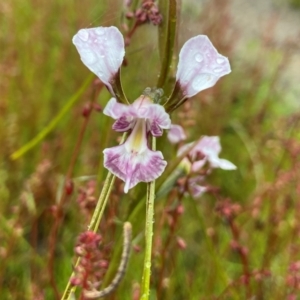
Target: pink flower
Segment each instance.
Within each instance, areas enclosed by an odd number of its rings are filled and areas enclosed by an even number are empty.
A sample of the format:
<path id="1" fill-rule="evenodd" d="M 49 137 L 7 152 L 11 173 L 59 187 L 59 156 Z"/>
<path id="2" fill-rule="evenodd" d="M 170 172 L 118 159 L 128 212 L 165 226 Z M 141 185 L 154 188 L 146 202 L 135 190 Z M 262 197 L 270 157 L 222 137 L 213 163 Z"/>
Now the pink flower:
<path id="1" fill-rule="evenodd" d="M 112 98 L 108 103 L 103 112 L 107 115 L 117 120 L 113 125 L 113 129 L 120 132 L 131 130 L 131 132 L 124 144 L 110 148 L 104 150 L 104 165 L 106 168 L 125 182 L 124 192 L 127 193 L 129 189 L 133 187 L 140 182 L 151 182 L 160 176 L 164 170 L 167 164 L 160 151 L 153 151 L 148 148 L 148 135 L 151 134 L 156 137 L 162 135 L 164 129 L 170 128 L 171 123 L 169 115 L 165 111 L 163 107 L 157 104 L 153 104 L 149 97 L 145 96 L 140 96 L 134 103 L 128 106 L 123 104 L 117 103 L 116 99 Z"/>
<path id="2" fill-rule="evenodd" d="M 172 111 L 182 103 L 183 99 L 190 97 L 201 91 L 214 85 L 220 77 L 230 72 L 230 66 L 227 58 L 219 54 L 206 36 L 200 35 L 190 39 L 183 46 L 180 52 L 174 91 L 165 104 L 165 107 L 153 103 L 152 95 L 148 94 L 140 97 L 130 105 L 121 104 L 121 97 L 119 92 L 123 93 L 120 82 L 120 69 L 125 55 L 124 40 L 119 30 L 115 27 L 96 27 L 98 28 L 81 29 L 73 38 L 73 42 L 79 53 L 82 61 L 107 87 L 113 97 L 108 103 L 103 113 L 117 120 L 113 126 L 114 130 L 121 132 L 130 131 L 129 136 L 124 144 L 104 150 L 104 166 L 126 183 L 124 189 L 126 193 L 139 182 L 151 182 L 161 175 L 167 164 L 160 151 L 152 151 L 148 146 L 148 138 L 149 134 L 155 137 L 162 135 L 164 129 L 169 129 L 171 125 L 170 117 L 166 111 Z M 174 125 L 170 133 L 171 139 L 178 141 L 185 138 L 184 132 Z M 226 161 L 219 159 L 217 155 L 208 155 L 210 163 L 220 167 L 226 168 Z M 161 97 L 161 93 L 156 93 L 155 97 Z"/>
<path id="3" fill-rule="evenodd" d="M 186 168 L 186 169 L 194 173 L 198 172 L 207 162 L 209 163 L 211 168 L 220 168 L 226 170 L 235 170 L 237 167 L 229 161 L 225 159 L 219 158 L 221 150 L 220 140 L 218 136 L 213 136 L 211 137 L 207 136 L 203 136 L 192 149 L 188 154 L 189 158 L 183 158 L 182 163 Z M 207 187 L 203 186 L 202 182 L 204 178 L 203 176 L 198 176 L 194 177 L 190 177 L 188 182 L 190 190 L 193 196 L 197 198 L 207 191 Z M 178 152 L 178 156 L 182 154 L 190 148 L 193 144 L 192 142 L 181 147 Z"/>
<path id="4" fill-rule="evenodd" d="M 236 166 L 229 161 L 228 160 L 219 158 L 219 153 L 220 155 L 221 149 L 220 140 L 218 136 L 213 136 L 211 137 L 207 136 L 203 136 L 193 148 L 190 152 L 189 156 L 192 162 L 191 167 L 191 171 L 195 172 L 199 171 L 204 165 L 207 161 L 212 168 L 220 168 L 226 170 L 235 170 Z M 179 155 L 185 151 L 190 147 L 191 147 L 193 143 L 190 143 L 183 146 L 179 149 L 178 154 Z"/>

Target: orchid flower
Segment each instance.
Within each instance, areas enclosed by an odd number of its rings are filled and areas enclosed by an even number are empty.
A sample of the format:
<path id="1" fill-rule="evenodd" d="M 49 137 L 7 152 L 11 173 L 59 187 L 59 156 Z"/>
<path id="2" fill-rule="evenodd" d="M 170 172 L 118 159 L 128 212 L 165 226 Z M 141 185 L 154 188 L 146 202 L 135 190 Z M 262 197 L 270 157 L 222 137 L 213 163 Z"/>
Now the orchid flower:
<path id="1" fill-rule="evenodd" d="M 113 125 L 113 129 L 120 132 L 131 130 L 131 132 L 124 144 L 110 148 L 104 150 L 104 166 L 114 174 L 125 182 L 124 192 L 127 193 L 129 189 L 133 187 L 139 182 L 151 182 L 160 176 L 164 170 L 167 164 L 160 151 L 153 151 L 148 148 L 148 134 L 150 133 L 156 137 L 162 135 L 164 129 L 170 128 L 171 123 L 169 115 L 165 111 L 163 107 L 157 104 L 153 104 L 148 96 L 142 95 L 132 104 L 128 106 L 117 102 L 113 97 L 108 103 L 103 112 L 107 115 L 117 120 Z"/>
<path id="2" fill-rule="evenodd" d="M 220 140 L 218 136 L 203 136 L 192 149 L 189 153 L 189 156 L 192 163 L 189 163 L 192 172 L 196 172 L 200 170 L 205 164 L 207 162 L 210 164 L 211 168 L 220 168 L 226 170 L 235 170 L 236 166 L 228 160 L 219 158 L 219 153 L 220 155 L 221 149 Z M 189 143 L 181 147 L 178 151 L 178 155 L 180 155 L 184 152 L 190 147 L 191 147 L 193 143 Z"/>
<path id="3" fill-rule="evenodd" d="M 188 173 L 196 173 L 208 162 L 211 168 L 220 168 L 224 170 L 235 170 L 236 166 L 228 160 L 219 158 L 221 150 L 220 140 L 218 136 L 203 136 L 192 149 L 188 154 L 189 158 L 184 158 L 181 163 L 185 168 Z M 206 187 L 201 184 L 204 178 L 203 176 L 196 176 L 188 178 L 188 183 L 190 190 L 191 194 L 196 198 L 200 197 L 203 193 L 207 191 Z M 182 154 L 190 148 L 194 143 L 189 143 L 179 148 L 178 155 Z"/>
<path id="4" fill-rule="evenodd" d="M 124 40 L 119 30 L 114 26 L 82 29 L 73 37 L 73 42 L 79 53 L 82 61 L 107 87 L 113 97 L 108 103 L 103 113 L 115 119 L 113 129 L 120 132 L 130 132 L 128 137 L 124 144 L 104 150 L 104 166 L 126 183 L 123 191 L 127 192 L 139 182 L 149 182 L 154 180 L 162 174 L 167 164 L 161 152 L 148 149 L 148 135 L 156 137 L 162 135 L 164 129 L 170 129 L 171 123 L 168 113 L 176 108 L 188 98 L 207 88 L 212 87 L 219 78 L 230 72 L 230 66 L 227 58 L 219 54 L 210 41 L 207 36 L 201 35 L 192 38 L 185 43 L 180 51 L 174 91 L 167 101 L 163 106 L 153 103 L 153 97 L 146 95 L 142 95 L 129 106 L 121 103 L 129 104 L 122 90 L 120 76 L 120 70 L 125 54 Z M 176 139 L 182 139 L 180 131 Z"/>

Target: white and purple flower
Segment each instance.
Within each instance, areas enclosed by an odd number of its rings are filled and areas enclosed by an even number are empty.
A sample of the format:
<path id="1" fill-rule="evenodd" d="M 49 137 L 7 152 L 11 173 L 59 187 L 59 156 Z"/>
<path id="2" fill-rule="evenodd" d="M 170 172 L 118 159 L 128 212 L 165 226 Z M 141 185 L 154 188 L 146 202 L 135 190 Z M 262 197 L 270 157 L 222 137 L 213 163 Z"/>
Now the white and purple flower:
<path id="1" fill-rule="evenodd" d="M 165 111 L 163 107 L 157 104 L 153 104 L 149 97 L 142 95 L 132 104 L 128 106 L 117 102 L 113 97 L 108 103 L 103 112 L 107 115 L 117 120 L 113 125 L 113 129 L 120 132 L 131 130 L 131 132 L 124 144 L 110 148 L 104 149 L 104 166 L 114 174 L 125 182 L 124 192 L 127 193 L 129 189 L 133 187 L 140 182 L 151 182 L 160 176 L 164 170 L 167 164 L 161 152 L 150 150 L 148 146 L 148 135 L 151 134 L 156 137 L 162 135 L 164 129 L 169 129 L 171 124 L 170 116 Z"/>
<path id="2" fill-rule="evenodd" d="M 181 163 L 188 169 L 188 173 L 195 173 L 199 172 L 202 167 L 208 162 L 211 168 L 220 168 L 224 170 L 234 170 L 238 168 L 235 165 L 229 161 L 218 157 L 221 151 L 221 147 L 220 140 L 218 136 L 203 136 L 196 144 L 188 154 L 188 158 L 184 158 Z M 200 197 L 208 189 L 202 185 L 203 176 L 197 176 L 189 178 L 189 185 L 192 195 L 196 198 Z M 178 151 L 178 155 L 182 154 L 190 148 L 194 144 L 192 143 L 181 146 Z"/>
<path id="3" fill-rule="evenodd" d="M 190 166 L 192 172 L 196 172 L 200 170 L 204 166 L 207 161 L 211 168 L 220 168 L 224 170 L 235 170 L 236 166 L 229 161 L 225 159 L 219 158 L 219 155 L 221 151 L 220 137 L 216 136 L 203 136 L 192 149 L 189 153 L 190 162 L 191 168 Z M 181 147 L 178 151 L 179 156 L 192 146 L 192 142 Z"/>
<path id="4" fill-rule="evenodd" d="M 104 166 L 126 183 L 123 191 L 127 192 L 139 182 L 149 182 L 154 180 L 162 174 L 167 164 L 161 152 L 149 149 L 148 138 L 150 134 L 155 137 L 161 136 L 164 129 L 170 129 L 171 123 L 168 113 L 178 107 L 185 99 L 193 96 L 199 92 L 214 85 L 220 77 L 230 73 L 230 66 L 227 58 L 219 54 L 210 41 L 207 36 L 201 35 L 192 38 L 185 43 L 180 51 L 176 77 L 176 84 L 172 94 L 164 105 L 154 104 L 151 97 L 143 95 L 129 105 L 124 105 L 119 102 L 128 102 L 120 84 L 120 70 L 125 54 L 125 46 L 123 36 L 117 28 L 112 26 L 82 29 L 73 37 L 73 42 L 79 53 L 82 61 L 107 87 L 113 97 L 108 103 L 103 113 L 115 119 L 113 129 L 119 132 L 130 132 L 128 137 L 124 144 L 104 150 Z M 173 127 L 173 140 L 179 140 L 185 138 L 178 128 Z M 217 160 L 215 156 L 210 156 L 215 165 L 220 164 L 222 160 Z M 226 168 L 226 163 L 222 163 Z"/>

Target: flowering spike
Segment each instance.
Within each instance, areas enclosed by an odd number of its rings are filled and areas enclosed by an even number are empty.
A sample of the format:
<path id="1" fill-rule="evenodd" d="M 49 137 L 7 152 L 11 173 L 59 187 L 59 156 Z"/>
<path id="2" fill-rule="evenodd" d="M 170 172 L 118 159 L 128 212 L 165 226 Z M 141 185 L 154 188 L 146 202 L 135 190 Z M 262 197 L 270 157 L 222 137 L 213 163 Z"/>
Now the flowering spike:
<path id="1" fill-rule="evenodd" d="M 124 41 L 123 36 L 117 28 L 112 26 L 113 27 L 101 27 L 85 29 L 81 29 L 73 38 L 73 42 L 79 53 L 82 61 L 94 74 L 98 76 L 107 87 L 113 96 L 115 93 L 112 86 L 116 80 L 125 54 Z"/>
<path id="2" fill-rule="evenodd" d="M 180 86 L 185 99 L 191 97 L 203 90 L 213 86 L 217 82 L 219 78 L 231 72 L 230 65 L 227 58 L 219 54 L 207 36 L 203 35 L 199 35 L 188 40 L 183 46 L 179 55 L 179 61 L 177 70 L 176 79 Z"/>

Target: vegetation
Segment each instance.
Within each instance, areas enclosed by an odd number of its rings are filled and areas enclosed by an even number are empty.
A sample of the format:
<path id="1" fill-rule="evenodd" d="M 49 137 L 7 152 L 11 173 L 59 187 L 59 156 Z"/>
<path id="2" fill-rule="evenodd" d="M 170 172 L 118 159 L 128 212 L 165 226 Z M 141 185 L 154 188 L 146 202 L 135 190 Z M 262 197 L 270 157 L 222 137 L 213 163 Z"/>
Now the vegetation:
<path id="1" fill-rule="evenodd" d="M 214 0 L 204 4 L 187 4 L 183 1 L 177 22 L 178 36 L 173 54 L 167 60 L 172 63 L 164 86 L 165 96 L 169 95 L 174 84 L 179 46 L 193 35 L 207 34 L 219 52 L 229 58 L 233 72 L 219 80 L 215 86 L 190 99 L 172 113 L 172 123 L 183 125 L 189 142 L 197 140 L 203 135 L 220 137 L 222 148 L 221 156 L 232 162 L 238 167 L 236 171 L 214 170 L 210 173 L 202 169 L 203 184 L 208 190 L 199 198 L 194 198 L 186 188 L 187 174 L 175 179 L 167 189 L 163 184 L 174 177 L 175 171 L 166 172 L 156 182 L 157 191 L 152 256 L 151 299 L 276 299 L 296 299 L 300 293 L 300 246 L 299 242 L 300 226 L 299 204 L 300 182 L 299 141 L 300 117 L 289 97 L 289 91 L 279 82 L 294 48 L 274 46 L 275 37 L 264 31 L 262 38 L 240 48 L 238 38 L 240 32 L 232 25 L 227 1 Z M 122 31 L 127 39 L 126 58 L 122 68 L 122 84 L 130 103 L 137 99 L 146 87 L 154 87 L 157 83 L 161 62 L 162 45 L 167 35 L 157 33 L 159 26 L 144 24 L 135 28 L 134 18 L 126 18 L 142 4 L 134 0 L 128 8 L 120 1 L 41 1 L 27 0 L 23 1 L 5 1 L 0 4 L 0 50 L 0 109 L 3 116 L 0 120 L 0 133 L 2 142 L 0 168 L 0 287 L 2 299 L 60 299 L 72 272 L 82 235 L 87 229 L 107 174 L 103 166 L 103 150 L 118 143 L 122 136 L 111 130 L 112 120 L 101 113 L 102 109 L 111 97 L 98 79 L 91 77 L 89 70 L 83 66 L 71 41 L 73 36 L 80 28 L 115 25 Z M 107 299 L 139 299 L 144 259 L 145 200 L 146 184 L 139 184 L 127 194 L 123 193 L 123 181 L 116 179 L 98 231 L 97 240 L 100 244 L 94 259 L 98 268 L 91 270 L 92 275 L 106 287 L 112 280 L 120 263 L 123 240 L 123 223 L 129 221 L 132 225 L 132 250 L 126 273 L 120 285 Z M 170 166 L 176 166 L 178 146 L 171 145 L 165 135 L 157 141 L 157 149 L 161 150 Z M 80 286 L 76 293 L 78 299 L 84 299 Z M 166 11 L 161 0 L 161 14 L 166 18 Z"/>

